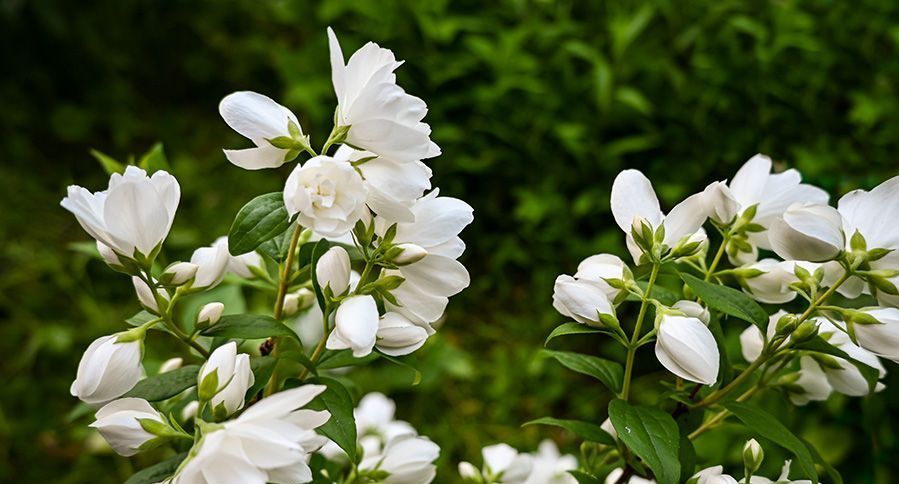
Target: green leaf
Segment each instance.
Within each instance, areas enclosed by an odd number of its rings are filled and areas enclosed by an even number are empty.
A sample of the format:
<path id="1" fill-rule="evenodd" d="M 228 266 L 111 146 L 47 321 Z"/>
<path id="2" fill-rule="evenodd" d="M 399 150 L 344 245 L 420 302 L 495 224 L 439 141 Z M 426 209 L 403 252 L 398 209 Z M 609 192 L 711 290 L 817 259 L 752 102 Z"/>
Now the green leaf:
<path id="1" fill-rule="evenodd" d="M 199 365 L 189 365 L 168 372 L 148 377 L 140 381 L 128 392 L 122 397 L 131 397 L 142 398 L 151 402 L 162 401 L 177 395 L 183 391 L 197 384 L 197 377 L 200 367 Z"/>
<path id="2" fill-rule="evenodd" d="M 545 346 L 553 339 L 557 337 L 566 335 L 585 334 L 603 333 L 603 330 L 574 322 L 570 322 L 559 325 L 555 328 L 545 340 L 544 345 Z"/>
<path id="3" fill-rule="evenodd" d="M 158 318 L 158 317 L 145 310 L 142 310 L 126 320 L 125 322 L 130 325 L 135 327 L 140 326 Z"/>
<path id="4" fill-rule="evenodd" d="M 869 392 L 873 393 L 880 376 L 879 370 L 866 364 L 854 359 L 848 354 L 842 350 L 828 343 L 820 336 L 816 336 L 815 338 L 799 343 L 794 347 L 808 351 L 822 353 L 844 359 L 854 365 L 859 371 L 865 379 L 869 386 Z"/>
<path id="5" fill-rule="evenodd" d="M 125 166 L 121 163 L 113 158 L 95 149 L 91 149 L 90 153 L 101 165 L 107 174 L 111 175 L 115 173 L 123 173 L 125 170 Z"/>
<path id="6" fill-rule="evenodd" d="M 756 407 L 747 404 L 735 402 L 721 404 L 733 414 L 750 430 L 790 451 L 795 455 L 798 466 L 803 477 L 809 478 L 814 482 L 818 482 L 818 477 L 811 454 L 805 444 L 788 429 L 776 418 Z"/>
<path id="7" fill-rule="evenodd" d="M 615 362 L 592 356 L 571 352 L 548 350 L 543 349 L 540 354 L 554 358 L 560 363 L 571 370 L 594 377 L 601 381 L 605 386 L 614 392 L 620 392 L 623 382 L 623 369 L 621 365 Z"/>
<path id="8" fill-rule="evenodd" d="M 257 250 L 277 262 L 282 262 L 286 259 L 287 251 L 288 251 L 292 234 L 290 230 L 285 230 L 284 232 L 260 244 Z M 302 258 L 301 260 L 301 267 L 302 265 Z"/>
<path id="9" fill-rule="evenodd" d="M 576 420 L 570 420 L 558 419 L 551 417 L 544 417 L 527 422 L 522 426 L 533 425 L 545 425 L 561 427 L 586 440 L 600 443 L 612 446 L 616 445 L 615 439 L 598 425 L 592 423 Z"/>
<path id="10" fill-rule="evenodd" d="M 242 207 L 236 216 L 228 234 L 229 250 L 232 255 L 239 255 L 253 251 L 263 243 L 286 231 L 290 225 L 290 218 L 284 205 L 282 192 L 273 192 L 256 197 Z"/>
<path id="11" fill-rule="evenodd" d="M 704 303 L 713 309 L 756 325 L 765 333 L 767 328 L 768 316 L 762 307 L 747 295 L 740 291 L 727 287 L 707 282 L 689 274 L 680 274 L 683 280 Z"/>
<path id="12" fill-rule="evenodd" d="M 696 454 L 692 442 L 688 437 L 686 433 L 682 432 L 680 436 L 678 454 L 678 458 L 681 466 L 680 477 L 680 482 L 687 482 L 694 473 L 696 462 Z M 692 412 L 699 414 L 700 412 Z"/>
<path id="13" fill-rule="evenodd" d="M 124 482 L 127 484 L 152 484 L 164 481 L 174 473 L 183 460 L 187 457 L 188 453 L 184 452 L 149 467 L 143 469 L 134 474 Z"/>
<path id="14" fill-rule="evenodd" d="M 620 440 L 647 464 L 652 470 L 658 484 L 674 484 L 678 482 L 680 475 L 679 445 L 680 437 L 677 425 L 670 414 L 651 407 L 633 406 L 622 400 L 616 399 L 609 403 L 609 416 Z"/>
<path id="15" fill-rule="evenodd" d="M 205 336 L 213 336 L 238 339 L 258 339 L 284 336 L 293 338 L 299 341 L 297 334 L 286 325 L 269 316 L 249 314 L 224 315 L 218 322 L 200 333 Z"/>
<path id="16" fill-rule="evenodd" d="M 417 386 L 421 382 L 422 376 L 421 371 L 415 366 L 407 361 L 408 360 L 412 359 L 411 355 L 404 357 L 405 358 L 391 356 L 386 354 L 381 353 L 381 357 L 397 365 L 412 371 L 412 377 L 411 386 Z"/>
<path id="17" fill-rule="evenodd" d="M 169 171 L 170 169 L 167 158 L 164 152 L 162 143 L 156 142 L 140 159 L 138 165 L 141 169 L 147 170 L 148 175 L 160 170 Z"/>
<path id="18" fill-rule="evenodd" d="M 352 350 L 346 350 L 331 351 L 324 355 L 316 366 L 320 369 L 334 369 L 362 365 L 378 359 L 381 355 L 375 351 L 364 357 L 358 358 L 352 355 Z"/>
<path id="19" fill-rule="evenodd" d="M 278 358 L 271 356 L 262 356 L 258 357 L 252 357 L 250 362 L 251 368 L 254 375 L 254 384 L 250 387 L 246 393 L 246 399 L 252 399 L 266 386 L 278 363 Z"/>
<path id="20" fill-rule="evenodd" d="M 843 484 L 843 480 L 841 475 L 830 463 L 826 461 L 814 447 L 806 440 L 799 437 L 806 446 L 815 462 L 823 468 L 834 484 Z"/>
<path id="21" fill-rule="evenodd" d="M 602 484 L 603 481 L 596 477 L 587 473 L 580 471 L 571 470 L 567 471 L 570 475 L 574 477 L 578 484 Z"/>
<path id="22" fill-rule="evenodd" d="M 331 378 L 319 377 L 308 380 L 310 383 L 326 385 L 327 389 L 306 407 L 315 410 L 327 410 L 331 413 L 331 417 L 327 423 L 317 429 L 318 432 L 332 440 L 347 453 L 351 461 L 357 462 L 357 437 L 355 420 L 353 412 L 354 408 L 353 401 L 347 389 L 338 381 Z"/>

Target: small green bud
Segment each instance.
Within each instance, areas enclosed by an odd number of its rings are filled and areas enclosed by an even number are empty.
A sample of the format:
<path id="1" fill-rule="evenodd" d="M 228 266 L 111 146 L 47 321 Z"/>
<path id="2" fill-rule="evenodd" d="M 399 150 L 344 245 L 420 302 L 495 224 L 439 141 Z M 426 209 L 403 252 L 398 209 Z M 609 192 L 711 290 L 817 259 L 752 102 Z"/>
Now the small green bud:
<path id="1" fill-rule="evenodd" d="M 750 439 L 744 446 L 742 456 L 743 454 L 743 460 L 746 471 L 751 474 L 756 472 L 760 467 L 764 458 L 764 452 L 761 446 L 755 439 Z"/>
<path id="2" fill-rule="evenodd" d="M 818 327 L 816 323 L 812 321 L 805 321 L 794 330 L 791 336 L 791 340 L 796 343 L 801 343 L 810 340 L 816 336 L 818 332 Z"/>
<path id="3" fill-rule="evenodd" d="M 796 316 L 791 314 L 788 314 L 783 316 L 777 321 L 776 326 L 776 335 L 784 335 L 791 334 L 798 327 L 798 322 Z"/>

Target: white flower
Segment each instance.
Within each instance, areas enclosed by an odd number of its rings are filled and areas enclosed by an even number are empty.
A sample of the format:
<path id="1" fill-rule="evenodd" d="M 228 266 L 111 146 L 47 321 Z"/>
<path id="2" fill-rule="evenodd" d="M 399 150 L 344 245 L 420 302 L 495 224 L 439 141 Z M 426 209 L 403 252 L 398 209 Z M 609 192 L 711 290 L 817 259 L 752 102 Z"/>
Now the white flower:
<path id="1" fill-rule="evenodd" d="M 799 278 L 795 275 L 796 265 L 813 274 L 822 264 L 800 261 L 783 261 L 767 258 L 744 267 L 746 269 L 755 269 L 764 272 L 757 276 L 743 279 L 745 286 L 744 290 L 755 299 L 761 302 L 771 304 L 782 304 L 793 300 L 798 294 L 788 286 L 799 281 Z"/>
<path id="2" fill-rule="evenodd" d="M 300 387 L 284 391 L 263 399 L 246 410 L 237 419 L 223 423 L 223 428 L 206 433 L 194 446 L 190 455 L 172 478 L 172 484 L 214 484 L 223 483 L 264 484 L 268 482 L 279 484 L 292 484 L 312 481 L 312 473 L 307 461 L 307 455 L 322 445 L 325 440 L 313 431 L 328 421 L 331 415 L 326 411 L 314 411 L 301 408 L 327 388 L 320 385 L 305 385 Z"/>
<path id="3" fill-rule="evenodd" d="M 171 358 L 163 362 L 160 366 L 158 373 L 166 373 L 180 368 L 183 364 L 183 359 L 179 357 L 174 357 L 176 358 Z"/>
<path id="4" fill-rule="evenodd" d="M 335 326 L 327 341 L 326 348 L 334 350 L 351 349 L 354 356 L 358 358 L 370 354 L 375 344 L 379 325 L 379 315 L 377 306 L 373 297 L 369 295 L 359 295 L 350 297 L 342 301 L 335 314 Z"/>
<path id="5" fill-rule="evenodd" d="M 835 258 L 844 248 L 846 244 L 840 212 L 829 206 L 821 204 L 798 203 L 790 206 L 781 216 L 772 222 L 768 232 L 768 238 L 774 252 L 785 259 L 815 262 L 824 262 Z"/>
<path id="6" fill-rule="evenodd" d="M 635 261 L 639 262 L 641 253 L 631 234 L 632 228 L 636 226 L 639 230 L 640 225 L 644 220 L 654 231 L 663 225 L 665 229 L 664 244 L 672 249 L 698 231 L 707 218 L 706 206 L 702 192 L 692 195 L 677 205 L 666 215 L 661 211 L 659 201 L 649 180 L 638 170 L 629 169 L 620 172 L 613 183 L 611 194 L 611 210 L 617 224 L 627 235 L 628 248 Z"/>
<path id="7" fill-rule="evenodd" d="M 400 313 L 391 311 L 380 318 L 377 333 L 376 347 L 383 353 L 392 356 L 400 356 L 412 353 L 424 345 L 429 336 L 426 330 L 410 321 Z"/>
<path id="8" fill-rule="evenodd" d="M 363 397 L 354 411 L 357 434 L 360 444 L 368 454 L 379 454 L 386 443 L 399 436 L 406 435 L 417 435 L 416 430 L 407 422 L 395 419 L 395 413 L 396 407 L 394 401 L 380 393 L 372 392 Z M 319 451 L 329 459 L 345 458 L 345 453 L 333 442 L 330 441 Z"/>
<path id="9" fill-rule="evenodd" d="M 689 381 L 710 385 L 714 384 L 717 380 L 719 365 L 719 351 L 714 336 L 702 321 L 697 318 L 673 315 L 663 315 L 660 322 L 655 347 L 656 356 L 663 366 L 676 375 Z"/>
<path id="10" fill-rule="evenodd" d="M 73 213 L 80 224 L 92 237 L 125 258 L 148 257 L 160 246 L 170 230 L 180 199 L 180 187 L 176 179 L 165 171 L 157 171 L 149 178 L 144 170 L 134 166 L 128 166 L 123 174 L 113 173 L 110 178 L 108 190 L 92 193 L 79 186 L 68 186 L 68 196 L 61 201 L 61 206 Z"/>
<path id="11" fill-rule="evenodd" d="M 719 466 L 710 467 L 700 471 L 691 478 L 690 482 L 693 484 L 738 484 L 737 480 L 731 476 L 723 473 L 723 466 L 719 465 Z"/>
<path id="12" fill-rule="evenodd" d="M 75 381 L 71 384 L 70 393 L 86 403 L 93 405 L 101 405 L 119 397 L 133 388 L 141 377 L 143 370 L 141 363 L 143 348 L 142 338 L 133 339 L 124 332 L 97 338 L 88 347 L 80 360 Z M 126 341 L 116 342 L 123 337 Z"/>
<path id="13" fill-rule="evenodd" d="M 285 205 L 290 216 L 298 215 L 298 223 L 326 237 L 339 237 L 348 233 L 361 218 L 367 214 L 366 204 L 367 192 L 361 177 L 347 160 L 324 156 L 316 156 L 307 161 L 304 165 L 296 167 L 288 177 L 283 191 Z"/>
<path id="14" fill-rule="evenodd" d="M 761 331 L 757 326 L 753 325 L 748 326 L 741 334 L 739 338 L 743 357 L 750 362 L 755 361 L 760 355 L 767 341 L 775 336 L 777 323 L 782 317 L 788 314 L 785 310 L 778 310 L 777 312 L 769 316 L 768 324 L 766 328 L 766 334 L 763 335 Z"/>
<path id="15" fill-rule="evenodd" d="M 146 431 L 141 425 L 140 420 L 151 420 L 164 424 L 163 418 L 146 400 L 138 398 L 122 398 L 111 402 L 100 409 L 96 414 L 96 420 L 89 426 L 97 429 L 102 436 L 117 453 L 123 456 L 128 457 L 138 453 L 143 445 L 154 439 L 156 435 Z"/>
<path id="16" fill-rule="evenodd" d="M 155 297 L 151 288 L 144 280 L 137 276 L 132 276 L 132 282 L 138 299 L 142 305 L 150 311 L 159 315 L 160 309 L 158 306 L 158 302 Z M 170 298 L 168 292 L 162 288 L 157 288 L 157 292 L 164 300 L 168 301 Z M 155 286 L 155 281 L 152 281 Z"/>
<path id="17" fill-rule="evenodd" d="M 699 319 L 701 321 L 708 326 L 710 319 L 710 313 L 708 309 L 696 302 L 688 300 L 678 300 L 672 307 L 680 311 L 686 316 Z"/>
<path id="18" fill-rule="evenodd" d="M 288 127 L 289 122 L 294 123 L 299 130 L 300 125 L 296 117 L 291 111 L 264 95 L 248 91 L 239 91 L 228 95 L 220 101 L 219 110 L 222 117 L 230 127 L 253 142 L 258 147 L 238 150 L 223 150 L 229 161 L 239 167 L 250 170 L 280 167 L 284 162 L 289 150 L 277 148 L 267 140 L 285 136 L 291 137 Z"/>
<path id="19" fill-rule="evenodd" d="M 624 471 L 620 468 L 616 468 L 609 473 L 605 480 L 605 484 L 616 484 L 620 478 Z M 637 476 L 631 476 L 626 483 L 631 484 L 656 484 L 656 481 L 651 479 L 647 479 Z"/>
<path id="20" fill-rule="evenodd" d="M 811 480 L 804 479 L 802 480 L 793 480 L 789 479 L 790 470 L 791 464 L 791 460 L 786 460 L 782 468 L 782 472 L 775 482 L 763 476 L 759 476 L 753 475 L 750 480 L 750 484 L 813 484 Z"/>
<path id="21" fill-rule="evenodd" d="M 241 278 L 248 279 L 255 277 L 253 269 L 260 270 L 264 270 L 264 263 L 261 256 L 256 252 L 252 251 L 244 254 L 236 255 L 231 255 L 228 245 L 228 240 L 227 236 L 221 236 L 215 240 L 212 246 L 215 247 L 224 246 L 225 250 L 229 253 L 229 258 L 227 266 L 229 271 Z"/>
<path id="22" fill-rule="evenodd" d="M 839 329 L 827 320 L 819 320 L 819 335 L 825 338 L 829 344 L 845 352 L 853 359 L 878 370 L 880 379 L 886 374 L 886 369 L 876 355 L 854 344 L 846 333 Z M 823 367 L 828 381 L 836 392 L 850 396 L 863 396 L 870 393 L 868 382 L 856 366 L 843 358 L 833 357 L 841 369 Z M 876 383 L 875 392 L 885 388 L 882 383 Z"/>
<path id="23" fill-rule="evenodd" d="M 854 332 L 859 346 L 879 356 L 899 363 L 899 309 L 891 308 L 874 308 L 863 310 L 869 315 L 875 318 L 881 324 L 854 324 Z"/>
<path id="24" fill-rule="evenodd" d="M 201 400 L 208 400 L 213 411 L 219 415 L 226 416 L 232 414 L 243 407 L 246 392 L 253 384 L 255 379 L 250 367 L 249 354 L 237 354 L 237 345 L 233 341 L 216 348 L 202 367 L 198 376 L 198 392 Z"/>
<path id="25" fill-rule="evenodd" d="M 425 484 L 431 482 L 436 474 L 436 466 L 432 463 L 439 457 L 440 449 L 438 445 L 426 438 L 407 434 L 396 437 L 389 441 L 380 454 L 365 456 L 359 466 L 360 470 L 368 471 L 377 469 L 389 473 L 388 477 L 379 482 L 394 484 Z"/>
<path id="26" fill-rule="evenodd" d="M 522 483 L 526 481 L 532 471 L 534 458 L 530 454 L 520 453 L 517 450 L 505 443 L 501 443 L 482 448 L 482 455 L 484 463 L 484 467 L 483 474 L 485 478 L 499 478 L 495 482 L 506 483 Z"/>
<path id="27" fill-rule="evenodd" d="M 220 302 L 211 302 L 203 306 L 200 310 L 197 317 L 197 324 L 201 323 L 210 326 L 216 324 L 220 319 L 224 310 L 224 304 Z"/>
<path id="28" fill-rule="evenodd" d="M 193 252 L 190 262 L 199 266 L 191 288 L 206 289 L 214 287 L 221 283 L 225 276 L 227 271 L 230 258 L 227 245 L 217 244 L 213 244 L 212 246 L 199 248 Z"/>
<path id="29" fill-rule="evenodd" d="M 347 292 L 349 288 L 351 269 L 350 259 L 348 254 L 344 248 L 340 246 L 333 246 L 320 257 L 316 265 L 316 280 L 322 289 L 329 287 L 335 296 L 340 296 Z"/>
<path id="30" fill-rule="evenodd" d="M 454 198 L 438 196 L 440 192 L 436 189 L 415 202 L 410 208 L 415 218 L 415 222 L 398 222 L 394 244 L 411 243 L 421 247 L 429 254 L 418 261 L 401 267 L 397 270 L 384 271 L 383 275 L 400 275 L 406 280 L 390 293 L 401 303 L 397 306 L 387 303 L 387 310 L 399 312 L 414 323 L 423 327 L 431 334 L 433 330 L 430 324 L 438 320 L 444 313 L 449 297 L 458 293 L 469 285 L 470 279 L 467 269 L 456 260 L 464 251 L 465 245 L 457 235 L 473 220 L 473 210 L 467 203 Z M 389 226 L 389 222 L 376 217 L 376 232 L 383 235 Z"/>
<path id="31" fill-rule="evenodd" d="M 621 290 L 613 287 L 606 282 L 606 279 L 613 279 L 624 280 L 626 265 L 619 257 L 611 254 L 597 254 L 584 259 L 578 266 L 577 271 L 574 275 L 574 278 L 592 282 L 604 291 L 610 301 L 615 299 Z"/>
<path id="32" fill-rule="evenodd" d="M 440 155 L 440 148 L 430 140 L 430 127 L 422 121 L 427 111 L 424 101 L 408 94 L 396 84 L 395 70 L 403 63 L 395 60 L 393 52 L 370 42 L 354 53 L 345 65 L 342 51 L 333 30 L 328 28 L 332 73 L 332 80 L 338 102 L 337 112 L 335 116 L 338 126 L 350 128 L 345 136 L 347 144 L 367 150 L 386 158 L 400 162 L 412 162 Z"/>
<path id="33" fill-rule="evenodd" d="M 703 192 L 704 199 L 710 219 L 721 225 L 728 225 L 735 219 L 740 210 L 740 204 L 734 197 L 726 182 L 717 181 L 708 185 Z"/>
<path id="34" fill-rule="evenodd" d="M 825 373 L 814 359 L 808 356 L 804 356 L 800 358 L 800 369 L 798 372 L 798 379 L 792 384 L 793 386 L 789 394 L 790 400 L 796 405 L 802 406 L 812 401 L 824 401 L 829 397 L 833 389 L 829 383 Z"/>
<path id="35" fill-rule="evenodd" d="M 606 315 L 614 318 L 615 310 L 602 287 L 594 282 L 587 280 L 579 280 L 567 275 L 561 275 L 555 280 L 553 298 L 553 307 L 562 315 L 571 318 L 580 323 L 602 328 L 606 325 L 601 322 L 601 316 Z"/>
<path id="36" fill-rule="evenodd" d="M 570 474 L 566 471 L 572 470 L 576 470 L 578 467 L 577 459 L 571 455 L 561 455 L 556 445 L 553 441 L 546 439 L 539 444 L 538 451 L 534 454 L 533 465 L 531 474 L 525 482 L 527 484 L 576 484 L 577 480 Z"/>

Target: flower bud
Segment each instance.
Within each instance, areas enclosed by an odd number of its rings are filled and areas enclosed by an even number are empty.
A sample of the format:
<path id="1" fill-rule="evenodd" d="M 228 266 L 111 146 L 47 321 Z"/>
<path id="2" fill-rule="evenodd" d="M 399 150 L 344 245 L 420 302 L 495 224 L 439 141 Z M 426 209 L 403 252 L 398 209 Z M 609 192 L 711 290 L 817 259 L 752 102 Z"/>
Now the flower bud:
<path id="1" fill-rule="evenodd" d="M 672 307 L 689 317 L 697 318 L 705 324 L 708 325 L 710 320 L 710 314 L 709 310 L 697 302 L 686 300 L 679 300 Z"/>
<path id="2" fill-rule="evenodd" d="M 754 439 L 750 439 L 744 446 L 743 451 L 743 458 L 744 466 L 749 473 L 755 473 L 760 467 L 764 458 L 764 451 L 758 442 Z"/>
<path id="3" fill-rule="evenodd" d="M 102 436 L 117 453 L 127 458 L 149 447 L 151 443 L 159 437 L 166 437 L 174 433 L 159 413 L 146 400 L 138 398 L 122 398 L 106 405 L 97 412 L 95 421 L 89 426 L 97 429 Z"/>
<path id="4" fill-rule="evenodd" d="M 664 314 L 661 319 L 656 340 L 655 351 L 657 358 L 664 367 L 676 375 L 690 381 L 707 385 L 713 385 L 717 380 L 719 365 L 719 351 L 714 337 L 708 328 L 698 318 Z"/>
<path id="5" fill-rule="evenodd" d="M 151 288 L 147 284 L 144 280 L 137 276 L 133 276 L 132 280 L 136 293 L 138 299 L 143 306 L 149 311 L 155 314 L 160 314 L 160 308 Z M 169 297 L 167 291 L 158 287 L 157 292 L 164 300 L 168 301 Z"/>
<path id="6" fill-rule="evenodd" d="M 199 407 L 199 403 L 197 400 L 193 400 L 184 406 L 181 412 L 181 418 L 184 423 L 195 418 L 197 414 Z"/>
<path id="7" fill-rule="evenodd" d="M 286 316 L 291 316 L 295 314 L 299 311 L 311 307 L 315 299 L 315 296 L 313 292 L 306 288 L 301 288 L 301 289 L 285 296 L 282 313 Z"/>
<path id="8" fill-rule="evenodd" d="M 124 394 L 133 388 L 141 377 L 143 370 L 141 365 L 143 341 L 141 337 L 131 337 L 129 331 L 101 337 L 90 344 L 80 360 L 75 381 L 72 383 L 70 391 L 72 395 L 91 405 L 104 404 Z M 120 336 L 126 336 L 128 341 L 119 341 Z"/>
<path id="9" fill-rule="evenodd" d="M 335 314 L 335 326 L 326 343 L 326 348 L 334 350 L 345 349 L 351 349 L 354 356 L 358 358 L 370 354 L 376 342 L 376 337 L 379 325 L 379 315 L 377 305 L 372 295 L 358 295 L 343 300 Z"/>
<path id="10" fill-rule="evenodd" d="M 842 218 L 839 212 L 832 207 L 821 204 L 796 203 L 790 206 L 781 217 L 772 222 L 768 232 L 768 237 L 774 252 L 786 260 L 798 260 L 814 262 L 822 262 L 831 260 L 838 256 L 845 246 L 845 236 L 842 229 Z"/>
<path id="11" fill-rule="evenodd" d="M 615 311 L 602 286 L 587 280 L 577 280 L 567 275 L 561 275 L 556 279 L 553 297 L 553 307 L 561 314 L 583 324 L 596 327 L 602 327 L 615 323 Z"/>
<path id="12" fill-rule="evenodd" d="M 409 354 L 420 348 L 428 338 L 428 332 L 423 328 L 413 323 L 399 313 L 395 312 L 389 312 L 380 318 L 379 323 L 376 346 L 383 353 L 392 356 L 400 356 Z"/>
<path id="13" fill-rule="evenodd" d="M 160 283 L 167 286 L 180 286 L 190 281 L 196 276 L 199 266 L 196 264 L 188 262 L 178 262 L 172 264 L 167 267 L 159 279 Z"/>
<path id="14" fill-rule="evenodd" d="M 816 336 L 818 332 L 818 327 L 816 322 L 812 320 L 805 321 L 796 328 L 791 335 L 791 340 L 795 343 L 801 343 L 810 340 Z"/>
<path id="15" fill-rule="evenodd" d="M 323 289 L 329 287 L 335 296 L 343 295 L 349 289 L 349 285 L 351 268 L 349 255 L 343 247 L 337 246 L 332 247 L 319 258 L 315 269 L 317 282 Z"/>
<path id="16" fill-rule="evenodd" d="M 190 262 L 198 266 L 198 269 L 192 287 L 202 289 L 211 288 L 219 284 L 224 278 L 227 272 L 230 255 L 226 246 L 220 244 L 196 249 L 192 255 Z"/>
<path id="17" fill-rule="evenodd" d="M 740 340 L 742 356 L 749 362 L 755 361 L 761 354 L 765 345 L 765 341 L 760 329 L 754 325 L 749 325 L 740 335 L 739 340 Z"/>
<path id="18" fill-rule="evenodd" d="M 232 414 L 243 407 L 245 394 L 254 382 L 254 376 L 249 365 L 249 354 L 237 354 L 237 344 L 232 341 L 215 349 L 199 372 L 198 381 L 198 395 L 201 401 L 209 401 L 214 415 L 220 419 Z"/>
<path id="19" fill-rule="evenodd" d="M 199 327 L 206 328 L 215 324 L 220 320 L 224 309 L 224 304 L 220 302 L 211 302 L 203 306 L 200 310 L 197 317 L 197 326 Z"/>
<path id="20" fill-rule="evenodd" d="M 877 320 L 880 324 L 865 324 L 853 323 L 852 328 L 859 346 L 881 357 L 899 362 L 899 308 L 869 308 L 861 311 Z"/>
<path id="21" fill-rule="evenodd" d="M 402 251 L 396 256 L 392 258 L 391 262 L 398 266 L 408 265 L 419 261 L 428 255 L 428 251 L 418 245 L 411 243 L 405 243 L 394 246 Z"/>
<path id="22" fill-rule="evenodd" d="M 183 363 L 183 359 L 179 357 L 175 357 L 167 360 L 163 362 L 159 369 L 160 374 L 169 372 L 177 369 L 181 367 Z"/>
<path id="23" fill-rule="evenodd" d="M 775 327 L 776 329 L 776 335 L 789 335 L 794 332 L 798 325 L 798 320 L 796 316 L 792 314 L 785 314 L 778 319 Z"/>
<path id="24" fill-rule="evenodd" d="M 463 461 L 458 464 L 458 472 L 462 479 L 466 481 L 470 481 L 479 482 L 481 481 L 480 471 L 471 463 L 466 461 Z"/>

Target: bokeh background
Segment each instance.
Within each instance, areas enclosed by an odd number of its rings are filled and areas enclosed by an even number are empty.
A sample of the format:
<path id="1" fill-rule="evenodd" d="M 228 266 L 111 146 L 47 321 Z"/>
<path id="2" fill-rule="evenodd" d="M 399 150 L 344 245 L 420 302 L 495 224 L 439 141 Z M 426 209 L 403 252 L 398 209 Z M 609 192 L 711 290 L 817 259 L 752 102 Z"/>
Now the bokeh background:
<path id="1" fill-rule="evenodd" d="M 88 151 L 93 147 L 123 160 L 161 140 L 184 194 L 168 246 L 171 259 L 188 257 L 191 250 L 226 232 L 238 207 L 257 194 L 280 189 L 289 168 L 249 173 L 227 163 L 220 148 L 248 146 L 218 116 L 217 103 L 226 93 L 247 88 L 268 94 L 294 110 L 317 146 L 328 134 L 335 101 L 330 83 L 325 26 L 334 26 L 347 54 L 372 39 L 408 61 L 398 72 L 399 84 L 427 101 L 434 139 L 443 147 L 443 156 L 429 161 L 442 192 L 466 200 L 475 208 L 476 221 L 463 235 L 469 247 L 463 260 L 472 274 L 472 287 L 452 300 L 446 325 L 418 357 L 424 380 L 417 386 L 396 366 L 380 366 L 351 375 L 362 391 L 381 390 L 398 400 L 399 416 L 442 445 L 439 482 L 455 482 L 455 462 L 463 458 L 479 462 L 479 447 L 502 440 L 531 451 L 542 438 L 552 437 L 569 453 L 579 450 L 573 436 L 547 428 L 519 427 L 525 421 L 546 415 L 601 421 L 609 395 L 596 383 L 535 357 L 547 333 L 561 320 L 550 308 L 553 278 L 573 271 L 583 256 L 608 251 L 625 255 L 622 235 L 609 214 L 608 197 L 613 176 L 626 166 L 645 170 L 667 207 L 713 180 L 728 178 L 751 155 L 763 151 L 836 195 L 856 187 L 870 187 L 899 171 L 899 4 L 889 1 L 556 1 L 514 0 L 478 1 L 131 1 L 0 0 L 0 340 L 0 482 L 118 482 L 156 457 L 122 459 L 101 450 L 67 391 L 82 351 L 92 339 L 115 330 L 138 309 L 129 281 L 80 249 L 88 237 L 58 205 L 68 183 L 104 188 L 107 177 Z M 850 399 L 836 396 L 798 412 L 778 395 L 765 396 L 765 404 L 841 469 L 848 482 L 894 482 L 899 408 L 899 367 L 890 363 L 886 390 L 874 398 Z M 746 431 L 735 425 L 697 441 L 698 453 L 708 461 L 736 464 Z M 652 402 L 642 383 L 656 380 L 660 368 L 646 349 L 637 364 L 636 398 Z M 586 338 L 553 343 L 569 349 L 600 351 L 602 340 Z M 765 472 L 776 476 L 783 455 L 771 446 Z M 149 366 L 176 350 L 154 342 Z M 246 306 L 262 312 L 271 302 L 249 297 Z M 744 325 L 734 321 L 724 328 L 734 337 Z"/>

